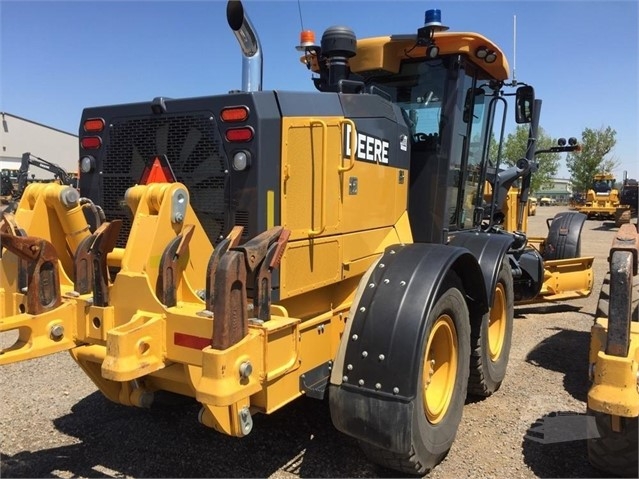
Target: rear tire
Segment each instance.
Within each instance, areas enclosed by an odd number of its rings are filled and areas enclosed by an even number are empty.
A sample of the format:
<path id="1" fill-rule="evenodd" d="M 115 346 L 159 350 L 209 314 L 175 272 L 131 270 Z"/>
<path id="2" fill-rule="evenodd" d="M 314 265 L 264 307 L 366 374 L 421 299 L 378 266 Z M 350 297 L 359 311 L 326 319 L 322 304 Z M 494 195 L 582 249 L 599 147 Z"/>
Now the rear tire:
<path id="1" fill-rule="evenodd" d="M 417 379 L 417 395 L 411 400 L 412 408 L 411 427 L 412 433 L 410 453 L 401 454 L 379 448 L 363 441 L 358 442 L 370 461 L 390 469 L 412 475 L 424 475 L 443 460 L 453 444 L 462 416 L 468 381 L 470 350 L 470 329 L 468 309 L 456 276 L 451 275 L 443 284 L 433 307 L 427 319 L 425 335 L 422 346 L 423 359 Z M 436 342 L 438 347 L 433 347 Z"/>
<path id="2" fill-rule="evenodd" d="M 484 397 L 488 397 L 499 389 L 506 373 L 511 345 L 514 316 L 514 298 L 512 270 L 506 257 L 503 262 L 498 276 L 491 308 L 479 321 L 473 321 L 471 328 L 471 345 L 470 370 L 468 390 L 468 394 Z"/>
<path id="3" fill-rule="evenodd" d="M 613 432 L 610 415 L 588 409 L 588 415 L 594 417 L 596 431 L 591 431 L 587 444 L 589 461 L 594 467 L 606 473 L 627 477 L 638 477 L 638 437 L 639 433 L 638 424 L 638 418 L 620 418 L 621 426 L 621 432 Z"/>

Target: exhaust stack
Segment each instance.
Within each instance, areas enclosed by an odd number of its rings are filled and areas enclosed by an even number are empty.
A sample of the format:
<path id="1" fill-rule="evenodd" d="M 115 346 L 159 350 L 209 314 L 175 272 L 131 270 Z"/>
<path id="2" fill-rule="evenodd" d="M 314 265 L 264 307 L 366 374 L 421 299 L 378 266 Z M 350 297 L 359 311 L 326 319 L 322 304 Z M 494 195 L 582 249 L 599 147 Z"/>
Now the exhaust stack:
<path id="1" fill-rule="evenodd" d="M 249 18 L 245 13 L 243 6 L 240 0 L 229 0 L 227 4 L 227 21 L 238 41 L 243 54 L 242 73 L 242 91 L 262 91 L 262 83 L 263 67 L 261 46 L 256 32 Z"/>

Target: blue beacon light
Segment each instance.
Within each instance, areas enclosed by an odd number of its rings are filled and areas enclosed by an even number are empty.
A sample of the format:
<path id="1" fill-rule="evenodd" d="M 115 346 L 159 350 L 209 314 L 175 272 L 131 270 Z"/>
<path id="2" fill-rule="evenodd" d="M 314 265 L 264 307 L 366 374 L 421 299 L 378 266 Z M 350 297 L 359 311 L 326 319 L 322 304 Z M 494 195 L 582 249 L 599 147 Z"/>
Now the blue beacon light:
<path id="1" fill-rule="evenodd" d="M 424 26 L 429 27 L 435 27 L 442 26 L 441 19 L 441 9 L 430 9 L 425 11 L 425 22 Z"/>
<path id="2" fill-rule="evenodd" d="M 441 9 L 430 9 L 425 11 L 425 21 L 424 28 L 428 29 L 432 32 L 445 31 L 450 28 L 441 23 Z"/>
<path id="3" fill-rule="evenodd" d="M 430 9 L 425 12 L 425 25 L 417 30 L 417 36 L 418 44 L 422 45 L 427 47 L 427 58 L 433 58 L 437 57 L 439 53 L 439 49 L 435 44 L 433 40 L 433 36 L 435 32 L 445 31 L 449 28 L 441 23 L 441 10 L 437 9 Z"/>

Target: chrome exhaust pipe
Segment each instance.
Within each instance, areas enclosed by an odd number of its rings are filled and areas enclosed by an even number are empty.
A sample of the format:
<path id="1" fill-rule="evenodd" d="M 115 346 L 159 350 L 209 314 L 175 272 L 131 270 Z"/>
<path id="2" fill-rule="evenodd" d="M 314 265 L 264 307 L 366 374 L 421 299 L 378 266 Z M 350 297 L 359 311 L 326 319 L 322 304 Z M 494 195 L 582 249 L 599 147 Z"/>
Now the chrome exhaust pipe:
<path id="1" fill-rule="evenodd" d="M 227 21 L 238 41 L 243 54 L 242 71 L 242 91 L 262 91 L 262 86 L 263 67 L 262 56 L 262 51 L 259 39 L 255 30 L 249 18 L 246 14 L 240 0 L 229 0 L 227 4 Z"/>

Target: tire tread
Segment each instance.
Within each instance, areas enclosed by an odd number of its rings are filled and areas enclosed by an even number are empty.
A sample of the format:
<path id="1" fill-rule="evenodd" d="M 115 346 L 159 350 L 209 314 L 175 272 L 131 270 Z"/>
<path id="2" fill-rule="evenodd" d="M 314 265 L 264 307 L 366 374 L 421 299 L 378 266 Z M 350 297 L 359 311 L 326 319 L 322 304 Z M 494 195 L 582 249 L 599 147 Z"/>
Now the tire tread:
<path id="1" fill-rule="evenodd" d="M 603 280 L 598 300 L 596 312 L 596 317 L 601 318 L 607 318 L 609 313 L 610 299 L 610 272 L 607 272 Z M 631 321 L 639 321 L 639 275 L 635 275 L 633 278 L 632 292 Z"/>
<path id="2" fill-rule="evenodd" d="M 638 457 L 637 453 L 638 447 L 638 418 L 621 418 L 624 423 L 623 431 L 619 433 L 612 431 L 609 415 L 588 409 L 588 414 L 594 417 L 598 433 L 600 437 L 588 439 L 587 443 L 589 460 L 593 467 L 605 472 L 626 477 L 638 477 Z"/>
<path id="3" fill-rule="evenodd" d="M 470 370 L 467 393 L 474 396 L 487 397 L 491 395 L 499 389 L 503 378 L 493 382 L 487 375 L 487 365 L 484 364 L 484 354 L 481 334 L 484 317 L 476 319 L 471 326 L 471 336 L 470 340 L 471 346 Z M 510 305 L 511 311 L 514 303 L 514 293 L 512 289 L 512 271 L 507 259 L 504 260 L 499 276 L 506 275 L 506 292 L 509 296 L 506 300 Z M 511 342 L 511 336 L 504 345 L 504 349 L 503 354 L 509 355 Z M 511 323 L 508 334 L 512 335 L 512 323 L 515 318 L 511 316 L 509 319 Z"/>

